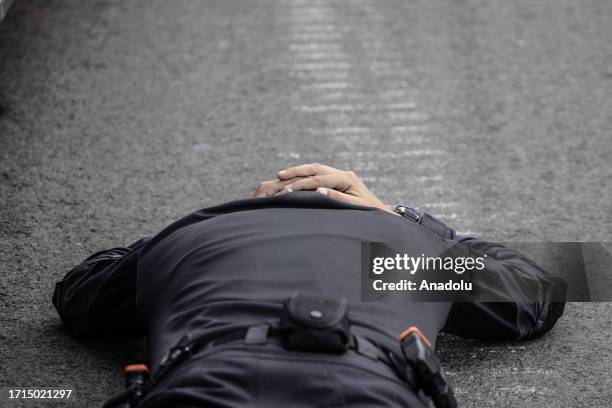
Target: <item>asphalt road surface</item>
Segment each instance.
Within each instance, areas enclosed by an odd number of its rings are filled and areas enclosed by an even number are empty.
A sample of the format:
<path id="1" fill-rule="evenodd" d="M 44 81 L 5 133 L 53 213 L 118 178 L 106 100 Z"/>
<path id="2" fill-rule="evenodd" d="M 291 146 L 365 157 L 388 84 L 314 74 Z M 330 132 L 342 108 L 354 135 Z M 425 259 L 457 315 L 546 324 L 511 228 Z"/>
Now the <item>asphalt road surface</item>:
<path id="1" fill-rule="evenodd" d="M 91 252 L 152 234 L 175 219 L 195 209 L 250 195 L 259 181 L 292 164 L 316 161 L 356 171 L 385 202 L 418 205 L 462 231 L 494 240 L 521 241 L 609 241 L 612 234 L 612 2 L 564 0 L 384 0 L 131 1 L 17 1 L 0 27 L 0 387 L 27 388 L 70 387 L 77 397 L 72 406 L 94 406 L 122 388 L 121 367 L 127 350 L 120 343 L 77 343 L 64 332 L 50 301 L 54 282 Z M 442 337 L 441 354 L 463 407 L 612 407 L 612 305 L 605 303 L 572 303 L 555 329 L 539 340 L 509 345 L 468 341 L 448 336 Z M 64 406 L 54 401 L 8 402 L 4 388 L 0 406 Z"/>

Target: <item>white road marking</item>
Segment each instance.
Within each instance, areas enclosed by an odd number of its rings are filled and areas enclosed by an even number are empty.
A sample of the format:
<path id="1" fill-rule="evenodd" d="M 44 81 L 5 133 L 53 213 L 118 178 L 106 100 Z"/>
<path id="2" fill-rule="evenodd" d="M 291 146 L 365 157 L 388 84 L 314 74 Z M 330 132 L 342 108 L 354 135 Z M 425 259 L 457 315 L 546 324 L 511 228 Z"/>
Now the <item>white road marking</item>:
<path id="1" fill-rule="evenodd" d="M 415 107 L 413 103 L 402 103 L 400 104 L 390 104 L 382 106 L 361 104 L 333 104 L 311 105 L 298 105 L 294 108 L 298 111 L 306 113 L 316 113 L 339 112 L 383 112 L 407 110 L 413 110 Z M 415 114 L 411 114 L 412 117 Z"/>
<path id="2" fill-rule="evenodd" d="M 361 133 L 328 135 L 325 136 L 330 138 L 330 141 L 337 143 L 359 143 L 378 144 L 377 140 L 385 137 L 387 143 L 402 145 L 405 145 L 408 141 L 412 144 L 423 144 L 428 141 L 425 137 L 412 135 L 412 136 L 403 137 L 393 136 L 387 138 L 383 131 L 373 130 L 370 132 L 365 134 Z M 323 135 L 325 134 L 318 134 Z"/>
<path id="3" fill-rule="evenodd" d="M 361 178 L 363 179 L 362 180 L 367 183 L 378 183 L 382 182 L 386 183 L 390 183 L 394 181 L 392 178 L 388 177 L 365 176 Z"/>
<path id="4" fill-rule="evenodd" d="M 307 129 L 307 132 L 314 134 L 337 135 L 358 134 L 362 135 L 373 132 L 373 128 L 369 127 L 338 127 L 336 128 L 311 128 Z"/>
<path id="5" fill-rule="evenodd" d="M 404 134 L 421 133 L 425 132 L 428 128 L 427 126 L 421 125 L 402 125 L 398 126 L 392 126 L 389 131 L 393 134 Z"/>
<path id="6" fill-rule="evenodd" d="M 379 90 L 379 97 L 382 99 L 402 99 L 407 98 L 410 96 L 410 99 L 414 99 L 414 94 L 410 95 L 406 89 L 388 89 L 384 90 Z"/>
<path id="7" fill-rule="evenodd" d="M 295 107 L 296 110 L 301 112 L 308 113 L 315 113 L 338 112 L 351 112 L 362 111 L 367 110 L 367 107 L 363 105 L 350 105 L 317 105 L 313 106 L 305 105 L 299 105 Z"/>
<path id="8" fill-rule="evenodd" d="M 333 42 L 317 42 L 315 43 L 296 43 L 290 44 L 290 50 L 293 51 L 341 51 L 341 45 L 337 43 Z"/>
<path id="9" fill-rule="evenodd" d="M 432 156 L 446 156 L 448 153 L 442 150 L 428 149 L 421 149 L 419 150 L 406 150 L 398 152 L 377 151 L 357 152 L 341 152 L 340 155 L 350 156 L 357 158 L 365 156 L 374 158 L 383 159 L 395 159 L 411 157 Z"/>
<path id="10" fill-rule="evenodd" d="M 293 64 L 292 69 L 299 71 L 307 71 L 330 70 L 347 70 L 352 67 L 350 63 L 342 61 L 327 61 L 323 62 L 319 62 L 297 63 Z"/>
<path id="11" fill-rule="evenodd" d="M 362 92 L 335 92 L 331 93 L 326 93 L 318 95 L 318 98 L 322 101 L 337 101 L 335 100 L 347 101 L 364 100 L 368 98 L 368 95 Z"/>
<path id="12" fill-rule="evenodd" d="M 460 204 L 457 202 L 436 202 L 432 203 L 426 203 L 422 205 L 425 208 L 448 208 L 457 206 Z"/>
<path id="13" fill-rule="evenodd" d="M 550 392 L 549 391 L 549 389 L 544 387 L 540 389 L 537 388 L 532 386 L 531 387 L 527 387 L 519 385 L 515 386 L 509 387 L 502 387 L 498 388 L 498 391 L 507 391 L 515 393 L 524 394 L 532 394 L 537 393 L 541 394 Z"/>
<path id="14" fill-rule="evenodd" d="M 289 73 L 290 78 L 301 79 L 308 79 L 331 80 L 341 80 L 346 79 L 350 77 L 350 72 L 334 71 L 293 71 Z"/>
<path id="15" fill-rule="evenodd" d="M 445 214 L 441 213 L 443 214 L 435 214 L 434 216 L 443 220 L 449 219 L 453 220 L 456 219 L 460 217 L 460 215 L 456 213 L 449 214 Z"/>
<path id="16" fill-rule="evenodd" d="M 334 10 L 332 7 L 319 7 L 311 5 L 305 6 L 296 6 L 294 5 L 290 7 L 292 11 L 301 14 L 333 14 Z"/>
<path id="17" fill-rule="evenodd" d="M 477 232 L 474 232 L 470 230 L 466 230 L 468 231 L 456 231 L 456 235 L 460 236 L 469 237 L 477 237 L 481 236 L 481 234 Z"/>
<path id="18" fill-rule="evenodd" d="M 314 52 L 313 52 L 301 52 L 294 54 L 295 60 L 315 61 L 324 60 L 341 62 L 342 61 L 347 61 L 349 58 L 348 54 L 341 51 Z"/>
<path id="19" fill-rule="evenodd" d="M 316 83 L 311 83 L 300 86 L 304 88 L 309 88 L 323 90 L 327 90 L 348 89 L 354 87 L 354 84 L 347 82 L 320 82 Z"/>
<path id="20" fill-rule="evenodd" d="M 300 159 L 301 158 L 301 154 L 296 152 L 279 152 L 278 154 L 277 152 L 277 157 L 282 158 Z"/>
<path id="21" fill-rule="evenodd" d="M 418 182 L 423 182 L 442 181 L 443 179 L 444 178 L 440 175 L 437 175 L 433 176 L 418 176 L 413 179 L 414 180 Z"/>
<path id="22" fill-rule="evenodd" d="M 330 0 L 293 0 L 288 7 L 291 30 L 288 37 L 293 64 L 286 67 L 290 76 L 297 80 L 291 97 L 293 110 L 302 114 L 318 115 L 312 119 L 325 125 L 305 129 L 305 133 L 329 143 L 339 163 L 364 173 L 364 180 L 373 183 L 393 183 L 388 176 L 376 176 L 395 159 L 413 159 L 417 191 L 432 201 L 444 196 L 445 191 L 443 171 L 447 151 L 437 146 L 429 133 L 431 125 L 429 116 L 417 106 L 419 94 L 413 83 L 415 74 L 406 63 L 406 55 L 401 43 L 393 38 L 377 36 L 354 30 L 354 22 L 349 23 Z M 351 20 L 358 18 L 362 24 L 384 28 L 385 20 L 374 1 L 351 0 L 351 5 L 357 7 L 359 14 L 351 14 Z M 459 203 L 434 201 L 423 206 L 434 209 L 447 220 L 460 218 Z M 349 34 L 345 41 L 358 46 L 357 53 L 349 53 L 343 40 Z M 297 152 L 285 152 L 284 157 L 301 158 Z M 362 82 L 358 76 L 364 71 L 368 78 Z M 392 192 L 386 196 L 401 196 Z M 375 84 L 369 87 L 368 80 Z M 381 144 L 381 151 L 375 150 Z"/>
<path id="23" fill-rule="evenodd" d="M 292 31 L 296 33 L 307 33 L 305 32 L 312 33 L 314 32 L 319 33 L 331 33 L 339 31 L 348 31 L 347 27 L 332 25 L 334 24 L 299 24 L 294 26 Z"/>
<path id="24" fill-rule="evenodd" d="M 404 121 L 425 121 L 429 119 L 427 115 L 421 112 L 415 111 L 387 111 L 387 116 L 390 120 L 395 122 Z"/>
<path id="25" fill-rule="evenodd" d="M 338 40 L 344 35 L 340 32 L 307 32 L 305 33 L 296 33 L 292 34 L 290 38 L 294 42 L 299 42 L 303 41 L 306 42 L 310 42 L 319 40 Z"/>
<path id="26" fill-rule="evenodd" d="M 324 14 L 318 15 L 302 15 L 304 16 L 298 15 L 293 18 L 292 17 L 292 21 L 299 24 L 320 23 L 328 23 L 326 24 L 332 23 L 334 19 L 333 16 Z"/>

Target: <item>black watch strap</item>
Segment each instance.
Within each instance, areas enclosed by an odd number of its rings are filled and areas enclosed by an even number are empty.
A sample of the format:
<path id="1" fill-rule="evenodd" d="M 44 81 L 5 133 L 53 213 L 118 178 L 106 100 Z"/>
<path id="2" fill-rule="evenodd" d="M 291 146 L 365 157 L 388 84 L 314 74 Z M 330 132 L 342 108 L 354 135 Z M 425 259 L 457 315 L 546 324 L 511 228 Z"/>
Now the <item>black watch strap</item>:
<path id="1" fill-rule="evenodd" d="M 400 205 L 395 208 L 395 212 L 403 217 L 408 219 L 414 222 L 419 223 L 421 219 L 422 215 L 416 210 L 412 208 Z"/>

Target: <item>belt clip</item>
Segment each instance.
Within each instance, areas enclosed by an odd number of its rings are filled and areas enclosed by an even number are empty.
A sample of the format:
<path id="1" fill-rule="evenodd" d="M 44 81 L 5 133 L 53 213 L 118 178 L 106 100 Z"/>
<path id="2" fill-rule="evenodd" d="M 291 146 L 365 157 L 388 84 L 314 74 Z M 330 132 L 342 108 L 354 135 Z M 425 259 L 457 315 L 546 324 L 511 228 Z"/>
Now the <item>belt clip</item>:
<path id="1" fill-rule="evenodd" d="M 131 364 L 126 366 L 124 370 L 125 380 L 125 388 L 129 388 L 131 386 L 138 387 L 140 388 L 148 381 L 150 373 L 148 366 L 145 364 Z"/>
<path id="2" fill-rule="evenodd" d="M 402 352 L 406 361 L 416 374 L 417 382 L 420 386 L 425 394 L 431 398 L 436 408 L 457 408 L 457 402 L 454 396 L 452 389 L 442 369 L 439 361 L 432 348 L 432 344 L 421 332 L 417 327 L 410 327 L 400 335 L 400 340 Z"/>
<path id="3" fill-rule="evenodd" d="M 149 381 L 150 373 L 148 366 L 144 364 L 131 364 L 126 366 L 124 370 L 125 380 L 125 391 L 107 401 L 103 406 L 103 408 L 130 408 L 138 406 L 141 398 L 144 393 L 144 389 L 148 382 Z"/>

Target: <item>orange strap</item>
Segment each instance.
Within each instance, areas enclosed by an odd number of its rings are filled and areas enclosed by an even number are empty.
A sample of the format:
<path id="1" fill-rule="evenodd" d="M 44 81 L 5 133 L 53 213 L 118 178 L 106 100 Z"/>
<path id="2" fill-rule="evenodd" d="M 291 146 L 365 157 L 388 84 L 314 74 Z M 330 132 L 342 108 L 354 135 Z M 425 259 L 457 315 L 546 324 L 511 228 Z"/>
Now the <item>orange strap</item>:
<path id="1" fill-rule="evenodd" d="M 414 333 L 414 334 L 418 335 L 429 348 L 433 348 L 431 343 L 423 333 L 415 326 L 411 326 L 405 330 L 400 334 L 400 343 L 408 336 Z"/>
<path id="2" fill-rule="evenodd" d="M 148 366 L 144 364 L 130 364 L 132 365 L 127 365 L 124 370 L 125 373 L 134 372 L 138 372 L 143 371 L 147 373 L 149 373 L 150 372 Z"/>

